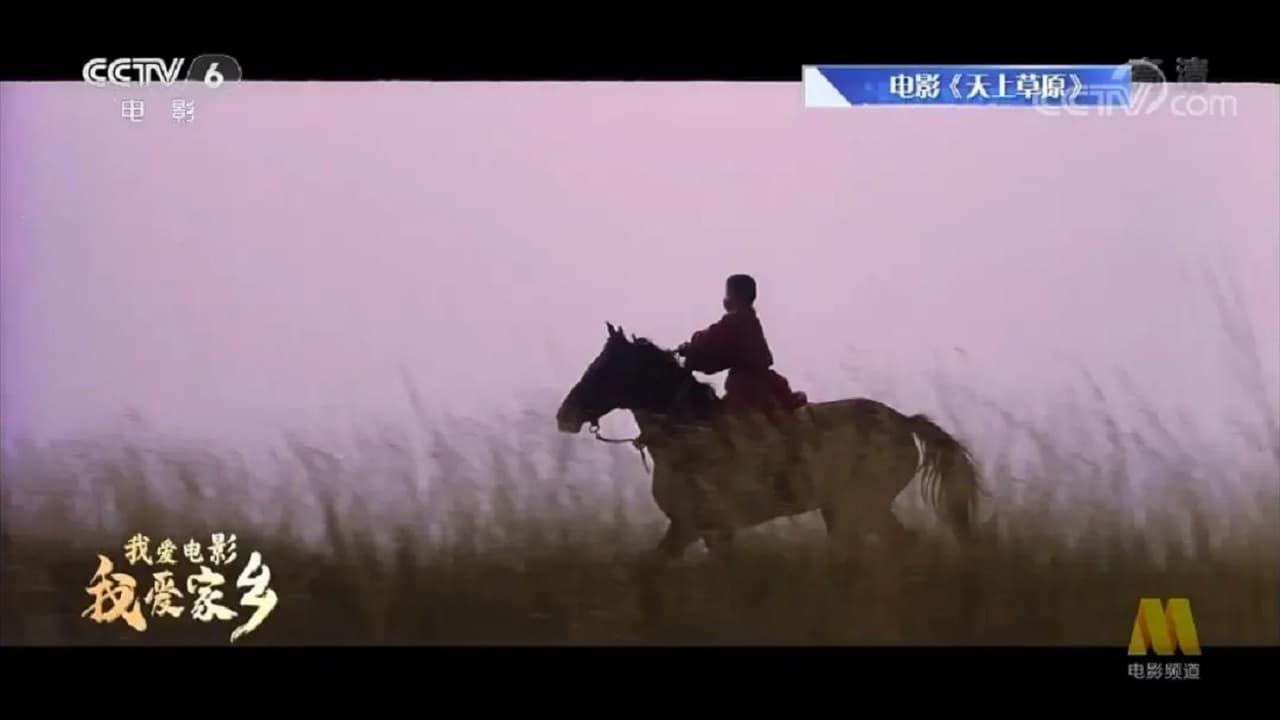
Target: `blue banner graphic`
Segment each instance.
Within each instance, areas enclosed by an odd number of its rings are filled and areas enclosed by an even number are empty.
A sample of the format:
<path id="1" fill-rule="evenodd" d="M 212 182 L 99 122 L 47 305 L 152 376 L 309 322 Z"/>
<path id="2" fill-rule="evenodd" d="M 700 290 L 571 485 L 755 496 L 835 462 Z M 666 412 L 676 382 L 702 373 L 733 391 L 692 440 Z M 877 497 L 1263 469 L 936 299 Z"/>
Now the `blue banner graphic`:
<path id="1" fill-rule="evenodd" d="M 806 107 L 844 107 L 874 105 L 1009 106 L 1129 106 L 1132 68 L 1124 65 L 1003 66 L 988 65 L 952 66 L 806 66 L 803 72 Z"/>

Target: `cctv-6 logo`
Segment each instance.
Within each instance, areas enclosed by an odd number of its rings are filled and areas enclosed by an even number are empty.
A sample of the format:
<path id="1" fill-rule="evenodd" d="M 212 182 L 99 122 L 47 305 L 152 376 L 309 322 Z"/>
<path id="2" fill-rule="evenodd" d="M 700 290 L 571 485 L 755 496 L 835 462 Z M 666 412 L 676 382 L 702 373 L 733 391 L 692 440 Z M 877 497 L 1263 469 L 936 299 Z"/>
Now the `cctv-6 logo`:
<path id="1" fill-rule="evenodd" d="M 83 66 L 83 79 L 92 86 L 103 87 L 109 84 L 122 87 L 145 86 L 155 83 L 171 85 L 180 79 L 185 60 L 179 57 L 168 60 L 158 58 L 123 58 L 110 61 L 106 58 L 93 58 Z M 241 78 L 241 70 L 237 61 L 227 55 L 201 55 L 191 62 L 186 77 L 188 81 L 200 82 L 213 90 L 227 82 L 238 82 Z"/>

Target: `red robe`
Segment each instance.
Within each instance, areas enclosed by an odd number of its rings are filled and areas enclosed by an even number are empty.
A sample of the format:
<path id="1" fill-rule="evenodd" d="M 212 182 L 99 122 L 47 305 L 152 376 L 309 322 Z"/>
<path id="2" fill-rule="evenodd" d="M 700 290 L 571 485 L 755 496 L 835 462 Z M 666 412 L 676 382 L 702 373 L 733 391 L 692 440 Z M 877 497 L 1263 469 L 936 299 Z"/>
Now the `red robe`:
<path id="1" fill-rule="evenodd" d="M 694 334 L 684 351 L 686 369 L 711 374 L 728 370 L 725 401 L 729 411 L 752 410 L 769 412 L 781 409 L 794 410 L 804 404 L 803 394 L 793 393 L 787 380 L 772 369 L 773 359 L 755 310 L 748 308 L 724 315 L 721 320 L 707 328 Z"/>

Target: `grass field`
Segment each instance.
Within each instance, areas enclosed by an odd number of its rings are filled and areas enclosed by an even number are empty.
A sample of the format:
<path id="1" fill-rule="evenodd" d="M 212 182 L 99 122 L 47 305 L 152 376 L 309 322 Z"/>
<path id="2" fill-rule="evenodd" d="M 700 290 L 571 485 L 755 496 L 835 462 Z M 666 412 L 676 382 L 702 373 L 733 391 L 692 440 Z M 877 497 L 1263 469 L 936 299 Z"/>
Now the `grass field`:
<path id="1" fill-rule="evenodd" d="M 829 566 L 820 521 L 778 522 L 745 534 L 732 564 L 697 555 L 658 571 L 640 562 L 664 529 L 634 451 L 555 434 L 551 417 L 535 412 L 489 427 L 463 421 L 436 425 L 425 420 L 424 399 L 408 386 L 418 425 L 366 433 L 341 448 L 291 437 L 266 461 L 249 462 L 236 453 L 152 434 L 103 436 L 6 447 L 0 461 L 0 641 L 6 644 L 227 644 L 233 623 L 154 618 L 146 633 L 82 618 L 100 552 L 137 578 L 140 596 L 151 586 L 150 569 L 126 565 L 122 546 L 135 532 L 179 543 L 218 532 L 237 533 L 239 560 L 228 573 L 225 603 L 237 608 L 236 576 L 253 550 L 267 563 L 279 604 L 258 630 L 240 642 L 266 644 L 1068 644 L 1124 646 L 1141 597 L 1188 597 L 1203 645 L 1274 644 L 1280 637 L 1280 414 L 1241 304 L 1228 288 L 1215 293 L 1230 371 L 1254 405 L 1245 417 L 1201 420 L 1230 428 L 1237 441 L 1231 451 L 1206 446 L 1194 428 L 1171 429 L 1155 411 L 1117 420 L 1096 383 L 1090 401 L 1068 400 L 1048 421 L 1032 422 L 1000 409 L 965 388 L 941 387 L 942 423 L 966 442 L 975 434 L 993 439 L 975 453 L 990 500 L 986 542 L 962 554 L 930 541 L 907 553 L 871 555 L 854 568 Z M 175 570 L 180 583 L 195 568 L 184 560 Z M 974 410 L 986 413 L 979 430 Z"/>

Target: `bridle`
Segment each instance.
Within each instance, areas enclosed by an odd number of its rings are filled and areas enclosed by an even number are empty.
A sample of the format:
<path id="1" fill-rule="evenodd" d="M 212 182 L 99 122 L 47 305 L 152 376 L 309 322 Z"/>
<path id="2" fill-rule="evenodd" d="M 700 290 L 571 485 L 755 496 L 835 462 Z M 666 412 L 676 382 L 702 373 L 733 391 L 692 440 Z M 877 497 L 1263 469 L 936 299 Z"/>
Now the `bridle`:
<path id="1" fill-rule="evenodd" d="M 651 471 L 648 459 L 645 452 L 648 445 L 643 433 L 633 438 L 610 438 L 600 434 L 599 418 L 590 421 L 589 429 L 595 438 L 599 441 L 610 444 L 631 444 L 640 454 L 646 473 Z M 668 412 L 684 399 L 689 387 L 694 384 L 693 378 L 689 378 L 681 385 L 679 390 L 668 405 Z"/>

